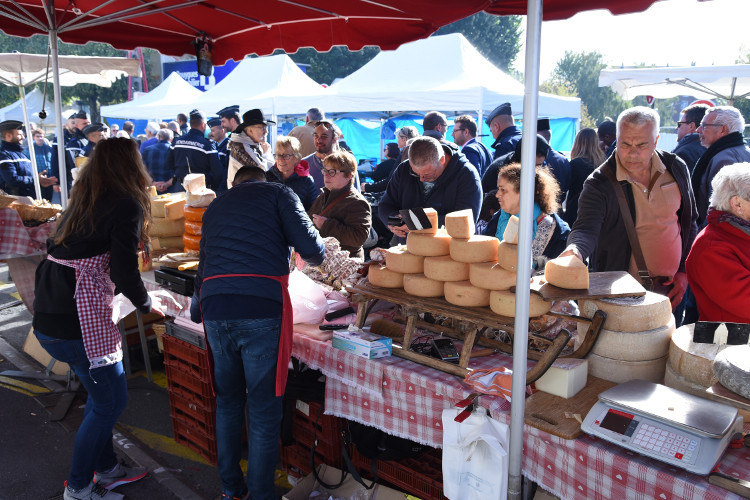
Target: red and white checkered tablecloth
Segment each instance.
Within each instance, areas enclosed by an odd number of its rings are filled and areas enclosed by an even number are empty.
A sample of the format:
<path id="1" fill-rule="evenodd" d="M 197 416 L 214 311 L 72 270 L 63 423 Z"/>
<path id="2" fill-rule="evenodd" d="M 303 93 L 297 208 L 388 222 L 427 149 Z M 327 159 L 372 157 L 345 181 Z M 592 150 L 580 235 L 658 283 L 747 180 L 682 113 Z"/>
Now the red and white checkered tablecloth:
<path id="1" fill-rule="evenodd" d="M 458 377 L 397 357 L 366 360 L 332 347 L 330 342 L 320 341 L 295 333 L 293 355 L 313 368 L 319 369 L 327 376 L 326 391 L 326 413 L 378 427 L 392 434 L 436 447 L 442 447 L 441 415 L 444 408 L 450 407 L 473 392 Z M 601 440 L 585 435 L 573 440 L 565 440 L 525 424 L 523 474 L 562 499 L 658 499 L 662 500 L 695 499 L 736 499 L 740 498 L 724 489 L 709 484 L 705 478 L 648 458 Z M 750 479 L 750 449 L 729 449 L 722 459 L 720 471 L 735 477 Z M 510 403 L 499 397 L 481 396 L 480 403 L 499 421 L 510 424 Z M 469 363 L 472 368 L 511 367 L 513 358 L 500 354 L 491 357 L 477 358 Z M 750 432 L 750 423 L 746 423 L 744 431 Z"/>
<path id="2" fill-rule="evenodd" d="M 55 223 L 48 222 L 35 227 L 28 227 L 24 226 L 20 216 L 16 210 L 9 208 L 2 208 L 0 211 L 0 255 L 4 255 L 23 256 L 46 250 L 46 241 L 55 227 Z"/>

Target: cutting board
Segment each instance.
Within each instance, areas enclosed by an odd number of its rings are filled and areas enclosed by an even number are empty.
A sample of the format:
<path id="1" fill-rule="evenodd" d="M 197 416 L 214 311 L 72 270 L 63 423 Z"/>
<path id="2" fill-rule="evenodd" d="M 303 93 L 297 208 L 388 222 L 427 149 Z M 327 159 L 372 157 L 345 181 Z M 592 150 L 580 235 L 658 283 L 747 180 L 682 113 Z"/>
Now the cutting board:
<path id="1" fill-rule="evenodd" d="M 626 271 L 609 271 L 607 272 L 595 272 L 589 273 L 589 288 L 579 290 L 559 288 L 548 283 L 544 280 L 544 276 L 535 276 L 530 285 L 530 290 L 540 295 L 546 301 L 608 298 L 609 297 L 620 297 L 643 296 L 646 292 L 642 285 Z"/>
<path id="2" fill-rule="evenodd" d="M 540 391 L 527 398 L 525 410 L 525 424 L 538 428 L 556 436 L 566 439 L 574 439 L 582 434 L 581 425 L 575 418 L 566 417 L 566 412 L 570 414 L 579 414 L 582 421 L 598 399 L 598 394 L 618 384 L 589 375 L 586 387 L 577 394 L 571 398 L 567 399 Z"/>

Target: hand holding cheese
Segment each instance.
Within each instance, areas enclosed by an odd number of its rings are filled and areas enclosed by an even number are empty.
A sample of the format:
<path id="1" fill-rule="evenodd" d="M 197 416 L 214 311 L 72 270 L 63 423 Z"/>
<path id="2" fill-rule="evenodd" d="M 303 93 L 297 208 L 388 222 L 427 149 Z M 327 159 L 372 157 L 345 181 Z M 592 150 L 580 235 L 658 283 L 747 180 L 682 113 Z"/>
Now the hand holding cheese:
<path id="1" fill-rule="evenodd" d="M 589 288 L 589 276 L 587 266 L 579 259 L 575 255 L 570 255 L 550 260 L 546 263 L 545 270 L 545 280 L 549 283 L 560 288 L 571 289 L 585 289 Z"/>

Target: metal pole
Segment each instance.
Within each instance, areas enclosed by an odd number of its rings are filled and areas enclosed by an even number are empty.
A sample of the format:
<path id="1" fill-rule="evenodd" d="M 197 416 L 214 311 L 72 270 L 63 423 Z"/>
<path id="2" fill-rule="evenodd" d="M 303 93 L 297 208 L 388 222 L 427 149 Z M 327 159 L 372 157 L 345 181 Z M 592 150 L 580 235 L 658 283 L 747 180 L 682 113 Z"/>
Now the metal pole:
<path id="1" fill-rule="evenodd" d="M 25 90 L 21 73 L 18 73 L 19 81 L 19 93 L 21 97 L 27 136 L 26 139 L 29 151 L 30 159 L 32 165 L 34 186 L 37 200 L 41 200 L 41 190 L 35 154 L 35 150 L 28 112 Z"/>
<path id="2" fill-rule="evenodd" d="M 380 119 L 380 126 L 379 130 L 380 134 L 380 154 L 379 159 L 384 159 L 384 154 L 385 140 L 383 136 L 383 131 L 385 119 L 386 118 L 382 117 Z"/>
<path id="3" fill-rule="evenodd" d="M 60 187 L 61 203 L 63 209 L 67 208 L 68 194 L 67 185 L 66 154 L 64 140 L 64 132 L 62 118 L 62 105 L 60 84 L 58 54 L 58 48 L 57 29 L 53 28 L 49 33 L 53 74 L 53 81 L 54 101 L 56 113 L 56 125 L 59 171 L 58 178 Z"/>
<path id="4" fill-rule="evenodd" d="M 527 362 L 529 295 L 529 285 L 531 270 L 532 219 L 534 198 L 536 134 L 538 103 L 540 39 L 543 0 L 528 0 L 525 73 L 521 162 L 522 167 L 520 187 L 519 247 L 517 264 L 516 299 L 513 350 L 513 372 L 510 435 L 508 493 L 508 500 L 520 500 L 522 496 L 522 471 L 525 397 Z"/>

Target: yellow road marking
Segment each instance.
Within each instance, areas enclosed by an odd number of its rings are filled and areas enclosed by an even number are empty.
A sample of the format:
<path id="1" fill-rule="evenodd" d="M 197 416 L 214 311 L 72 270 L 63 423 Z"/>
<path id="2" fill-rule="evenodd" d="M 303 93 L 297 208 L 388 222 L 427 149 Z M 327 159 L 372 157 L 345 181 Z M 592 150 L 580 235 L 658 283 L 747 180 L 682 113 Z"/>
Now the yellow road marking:
<path id="1" fill-rule="evenodd" d="M 0 387 L 8 389 L 22 394 L 28 396 L 32 397 L 36 396 L 36 395 L 26 390 L 19 388 L 0 382 Z"/>
<path id="2" fill-rule="evenodd" d="M 18 300 L 22 300 L 21 297 L 18 292 L 13 292 L 15 293 L 11 293 L 10 296 L 13 297 Z"/>
<path id="3" fill-rule="evenodd" d="M 34 393 L 48 393 L 51 391 L 46 387 L 26 382 L 12 377 L 0 376 L 0 384 L 6 387 L 17 389 L 24 394 L 34 396 Z"/>
<path id="4" fill-rule="evenodd" d="M 165 372 L 164 371 L 152 371 L 152 377 L 153 383 L 167 390 L 167 381 Z M 146 374 L 145 370 L 140 370 L 140 371 L 132 373 L 128 379 L 132 379 L 143 376 L 142 377 L 146 378 Z"/>

